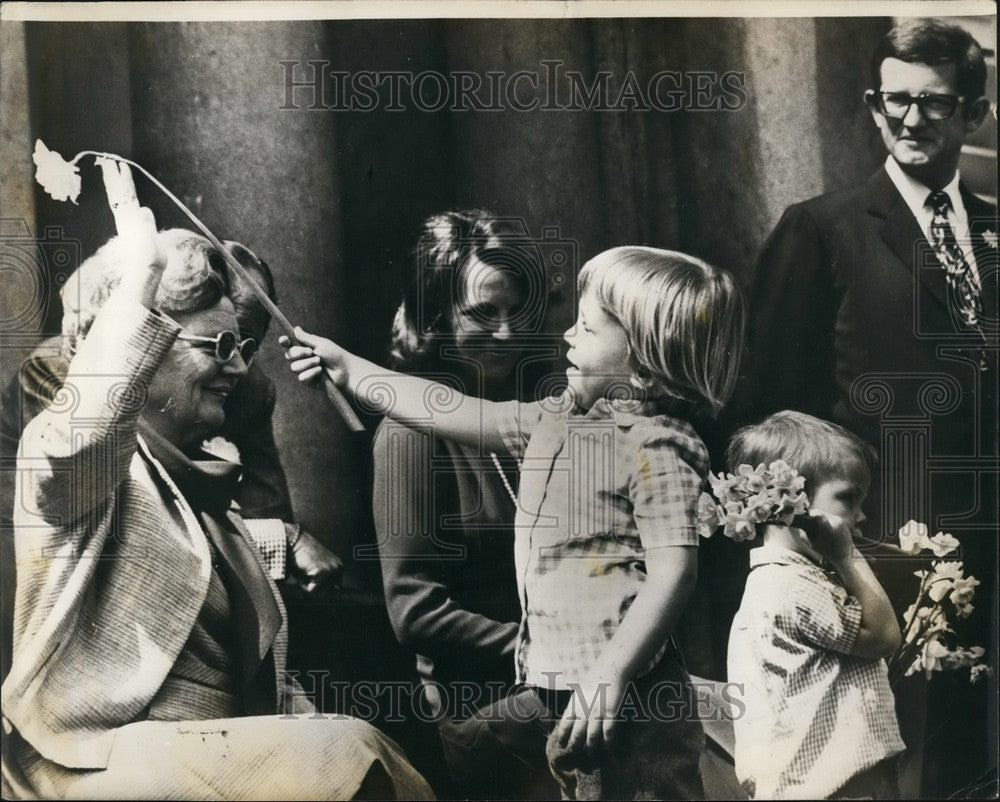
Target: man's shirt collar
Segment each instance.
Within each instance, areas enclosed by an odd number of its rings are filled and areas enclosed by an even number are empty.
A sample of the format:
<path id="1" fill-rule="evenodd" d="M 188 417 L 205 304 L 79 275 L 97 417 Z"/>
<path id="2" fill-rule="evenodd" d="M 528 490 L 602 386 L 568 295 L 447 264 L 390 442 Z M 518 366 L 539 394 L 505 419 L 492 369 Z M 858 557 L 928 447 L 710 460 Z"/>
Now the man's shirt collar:
<path id="1" fill-rule="evenodd" d="M 903 171 L 895 160 L 890 156 L 886 158 L 885 167 L 887 173 L 915 217 L 920 220 L 930 214 L 927 202 L 932 190 L 928 187 Z M 960 174 L 957 169 L 952 179 L 942 190 L 948 195 L 952 205 L 952 209 L 958 214 L 964 213 L 964 206 L 959 189 Z"/>

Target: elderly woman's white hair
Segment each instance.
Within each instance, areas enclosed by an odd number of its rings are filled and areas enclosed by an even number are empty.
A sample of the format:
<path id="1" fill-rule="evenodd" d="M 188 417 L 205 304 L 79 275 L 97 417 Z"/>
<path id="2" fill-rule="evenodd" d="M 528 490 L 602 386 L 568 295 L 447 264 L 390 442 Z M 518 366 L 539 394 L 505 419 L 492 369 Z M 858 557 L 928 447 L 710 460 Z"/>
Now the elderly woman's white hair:
<path id="1" fill-rule="evenodd" d="M 187 229 L 171 229 L 158 232 L 161 247 L 167 258 L 167 264 L 156 295 L 155 306 L 165 313 L 193 312 L 210 307 L 229 292 L 230 286 L 225 261 L 208 239 Z M 126 244 L 118 237 L 113 237 L 75 271 L 60 291 L 63 307 L 62 332 L 64 336 L 63 352 L 67 359 L 75 354 L 78 343 L 86 336 L 99 310 L 120 282 L 124 271 L 130 268 L 131 260 Z"/>

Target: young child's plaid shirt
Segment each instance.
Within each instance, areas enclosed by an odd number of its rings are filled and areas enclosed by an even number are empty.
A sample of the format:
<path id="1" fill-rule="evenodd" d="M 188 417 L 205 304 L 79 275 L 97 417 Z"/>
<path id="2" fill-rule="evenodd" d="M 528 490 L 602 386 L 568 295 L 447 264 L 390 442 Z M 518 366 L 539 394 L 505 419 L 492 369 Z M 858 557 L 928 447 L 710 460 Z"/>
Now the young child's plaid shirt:
<path id="1" fill-rule="evenodd" d="M 545 687 L 567 689 L 568 683 L 582 681 L 614 634 L 646 579 L 644 558 L 648 549 L 676 546 L 697 547 L 697 499 L 709 466 L 706 448 L 689 423 L 658 411 L 651 405 L 598 403 L 585 415 L 571 414 L 567 396 L 528 404 L 510 402 L 500 405 L 499 427 L 511 453 L 522 460 L 520 492 L 515 523 L 515 565 L 522 606 L 522 620 L 516 652 L 518 681 Z M 649 665 L 654 666 L 668 646 L 666 642 Z"/>
<path id="2" fill-rule="evenodd" d="M 752 549 L 750 556 L 751 571 L 740 607 L 731 630 L 728 653 L 728 680 L 743 685 L 744 713 L 734 719 L 736 774 L 752 797 L 762 799 L 828 798 L 853 776 L 904 750 L 895 715 L 895 707 L 885 662 L 850 655 L 861 626 L 861 604 L 814 562 L 791 550 L 771 545 Z"/>

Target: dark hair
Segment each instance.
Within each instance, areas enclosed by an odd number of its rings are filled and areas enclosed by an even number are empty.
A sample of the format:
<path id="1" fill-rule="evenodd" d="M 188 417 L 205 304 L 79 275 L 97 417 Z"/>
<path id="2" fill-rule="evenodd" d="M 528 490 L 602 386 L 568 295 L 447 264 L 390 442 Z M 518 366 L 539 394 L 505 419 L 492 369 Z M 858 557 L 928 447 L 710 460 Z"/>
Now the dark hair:
<path id="1" fill-rule="evenodd" d="M 955 64 L 957 76 L 956 89 L 968 102 L 965 107 L 967 114 L 971 103 L 985 94 L 986 70 L 983 50 L 977 41 L 964 29 L 956 25 L 932 19 L 920 19 L 905 22 L 891 29 L 880 41 L 873 54 L 871 62 L 871 74 L 872 88 L 876 90 L 881 86 L 881 65 L 887 58 L 895 58 L 908 63 L 919 63 L 931 65 Z"/>
<path id="2" fill-rule="evenodd" d="M 786 410 L 771 415 L 759 423 L 742 428 L 733 436 L 726 453 L 727 468 L 734 472 L 741 463 L 756 466 L 762 463 L 766 465 L 776 460 L 783 460 L 806 479 L 806 492 L 810 495 L 825 481 L 856 476 L 858 469 L 864 468 L 870 477 L 877 463 L 876 450 L 853 433 L 838 425 L 800 412 Z"/>
<path id="3" fill-rule="evenodd" d="M 487 211 L 475 209 L 450 210 L 430 216 L 423 222 L 412 260 L 402 302 L 397 311 L 393 323 L 390 352 L 392 367 L 407 372 L 431 371 L 436 367 L 437 345 L 452 335 L 451 313 L 461 288 L 462 272 L 474 257 L 486 263 L 509 272 L 519 286 L 525 301 L 524 319 L 518 324 L 522 330 L 538 326 L 544 313 L 545 280 L 537 247 L 530 239 L 523 221 L 516 218 L 499 218 Z"/>
<path id="4" fill-rule="evenodd" d="M 228 269 L 230 284 L 229 296 L 233 303 L 240 329 L 241 336 L 254 338 L 259 345 L 265 336 L 271 320 L 271 316 L 252 289 L 233 271 Z M 269 265 L 243 244 L 235 241 L 227 240 L 223 242 L 239 263 L 264 290 L 272 302 L 278 302 L 273 275 Z"/>

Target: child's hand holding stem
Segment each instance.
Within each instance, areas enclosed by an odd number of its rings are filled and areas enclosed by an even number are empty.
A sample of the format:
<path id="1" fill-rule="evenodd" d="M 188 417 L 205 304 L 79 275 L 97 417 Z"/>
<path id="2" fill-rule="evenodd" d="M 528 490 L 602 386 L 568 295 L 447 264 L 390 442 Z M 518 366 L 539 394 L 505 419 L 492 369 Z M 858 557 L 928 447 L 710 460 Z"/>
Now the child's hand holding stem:
<path id="1" fill-rule="evenodd" d="M 291 361 L 290 368 L 298 377 L 298 381 L 306 383 L 312 381 L 323 372 L 324 366 L 332 371 L 332 377 L 339 387 L 348 387 L 346 361 L 351 355 L 328 339 L 309 334 L 297 326 L 295 332 L 298 343 L 294 345 L 286 334 L 279 337 L 279 342 L 286 350 L 286 359 Z"/>
<path id="2" fill-rule="evenodd" d="M 489 451 L 507 450 L 499 431 L 494 403 L 459 393 L 453 388 L 418 377 L 391 371 L 345 350 L 328 339 L 311 334 L 297 327 L 295 331 L 296 344 L 284 335 L 278 342 L 285 347 L 291 370 L 297 374 L 300 381 L 309 383 L 328 368 L 336 384 L 345 388 L 365 407 L 401 422 L 413 421 L 432 424 L 442 437 Z M 447 399 L 447 403 L 435 403 L 441 399 Z"/>

